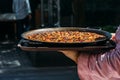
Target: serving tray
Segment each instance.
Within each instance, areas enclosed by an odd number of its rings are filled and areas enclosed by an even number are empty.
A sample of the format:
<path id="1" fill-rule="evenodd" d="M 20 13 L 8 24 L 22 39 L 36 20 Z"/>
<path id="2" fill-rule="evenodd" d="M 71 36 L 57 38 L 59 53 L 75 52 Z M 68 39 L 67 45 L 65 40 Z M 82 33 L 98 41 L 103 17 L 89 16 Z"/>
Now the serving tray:
<path id="1" fill-rule="evenodd" d="M 94 51 L 94 52 L 99 50 L 100 51 L 104 51 L 112 49 L 114 49 L 116 45 L 114 44 L 116 43 L 110 40 L 105 42 L 107 43 L 99 45 L 85 46 L 77 46 L 79 47 L 75 46 L 77 47 L 71 46 L 67 47 L 69 46 L 60 46 L 56 47 L 58 46 L 53 46 L 51 45 L 47 46 L 41 43 L 31 42 L 27 40 L 23 39 L 19 41 L 21 42 L 18 43 L 18 47 L 22 50 L 27 51 L 52 51 L 67 50 L 76 50 L 86 52 L 86 51 L 89 52 Z"/>

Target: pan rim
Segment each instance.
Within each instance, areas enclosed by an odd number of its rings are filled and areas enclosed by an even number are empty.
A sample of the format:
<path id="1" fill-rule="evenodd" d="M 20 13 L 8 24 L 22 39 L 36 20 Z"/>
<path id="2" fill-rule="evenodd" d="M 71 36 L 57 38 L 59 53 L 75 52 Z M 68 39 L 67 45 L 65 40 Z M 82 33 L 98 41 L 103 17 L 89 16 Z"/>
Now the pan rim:
<path id="1" fill-rule="evenodd" d="M 108 32 L 103 30 L 91 28 L 87 28 L 77 27 L 58 27 L 54 28 L 46 28 L 36 29 L 25 32 L 21 35 L 23 39 L 25 39 L 29 41 L 38 42 L 45 44 L 62 44 L 60 45 L 67 44 L 74 44 L 72 45 L 81 44 L 93 44 L 101 42 L 106 42 L 104 41 L 110 40 L 110 39 L 112 35 Z M 49 31 L 49 32 L 52 31 L 60 31 L 61 29 L 62 31 L 65 30 L 72 30 L 83 31 L 87 32 L 85 31 L 90 32 L 91 32 L 104 35 L 106 37 L 103 39 L 97 40 L 93 42 L 79 42 L 81 43 L 77 42 L 71 43 L 57 42 L 46 42 L 42 41 L 32 40 L 26 38 L 27 35 L 30 35 L 34 33 L 35 35 L 35 33 Z"/>

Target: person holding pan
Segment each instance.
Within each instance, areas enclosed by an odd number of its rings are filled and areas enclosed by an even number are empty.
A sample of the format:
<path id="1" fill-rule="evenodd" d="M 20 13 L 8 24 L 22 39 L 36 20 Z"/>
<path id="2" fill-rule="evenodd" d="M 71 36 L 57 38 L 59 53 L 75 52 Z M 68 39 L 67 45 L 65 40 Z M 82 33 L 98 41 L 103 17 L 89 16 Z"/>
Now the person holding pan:
<path id="1" fill-rule="evenodd" d="M 77 65 L 78 75 L 80 79 L 81 80 L 120 80 L 120 25 L 116 31 L 115 35 L 113 35 L 111 39 L 116 43 L 116 47 L 114 49 L 104 52 L 99 53 L 101 54 L 97 54 L 93 52 L 91 54 L 83 53 L 79 51 L 69 50 L 59 51 L 62 53 L 66 56 L 74 61 Z"/>

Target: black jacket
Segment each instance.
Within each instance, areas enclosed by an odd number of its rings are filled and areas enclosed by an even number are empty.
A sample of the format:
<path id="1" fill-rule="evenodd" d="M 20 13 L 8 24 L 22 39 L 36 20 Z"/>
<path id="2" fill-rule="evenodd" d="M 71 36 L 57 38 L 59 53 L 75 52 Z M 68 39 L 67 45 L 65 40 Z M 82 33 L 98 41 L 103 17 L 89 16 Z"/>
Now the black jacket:
<path id="1" fill-rule="evenodd" d="M 12 13 L 13 12 L 12 9 L 12 4 L 13 0 L 0 0 L 0 13 Z"/>

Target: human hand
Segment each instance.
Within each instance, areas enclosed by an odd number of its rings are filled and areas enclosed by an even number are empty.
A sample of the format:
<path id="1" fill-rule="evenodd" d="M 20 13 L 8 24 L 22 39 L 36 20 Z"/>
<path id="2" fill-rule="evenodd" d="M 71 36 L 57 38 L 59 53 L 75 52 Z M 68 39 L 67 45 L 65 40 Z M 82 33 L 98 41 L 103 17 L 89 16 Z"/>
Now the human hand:
<path id="1" fill-rule="evenodd" d="M 111 40 L 116 41 L 115 37 L 115 33 L 112 33 L 112 35 Z"/>
<path id="2" fill-rule="evenodd" d="M 60 50 L 59 52 L 63 53 L 64 55 L 72 60 L 73 60 L 76 64 L 78 59 L 79 53 L 78 52 L 80 51 L 72 50 Z"/>

